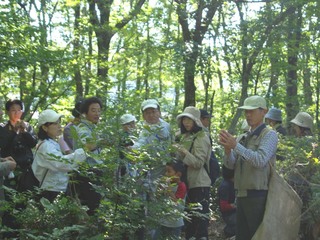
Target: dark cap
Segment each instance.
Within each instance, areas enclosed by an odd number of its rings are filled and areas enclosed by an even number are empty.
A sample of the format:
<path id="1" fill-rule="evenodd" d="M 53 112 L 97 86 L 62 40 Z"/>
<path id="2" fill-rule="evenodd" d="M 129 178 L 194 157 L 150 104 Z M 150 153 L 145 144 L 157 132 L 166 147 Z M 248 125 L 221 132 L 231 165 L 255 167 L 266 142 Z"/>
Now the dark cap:
<path id="1" fill-rule="evenodd" d="M 204 109 L 200 109 L 201 116 L 199 117 L 203 118 L 207 117 L 211 118 L 213 116 L 207 112 L 208 111 Z"/>

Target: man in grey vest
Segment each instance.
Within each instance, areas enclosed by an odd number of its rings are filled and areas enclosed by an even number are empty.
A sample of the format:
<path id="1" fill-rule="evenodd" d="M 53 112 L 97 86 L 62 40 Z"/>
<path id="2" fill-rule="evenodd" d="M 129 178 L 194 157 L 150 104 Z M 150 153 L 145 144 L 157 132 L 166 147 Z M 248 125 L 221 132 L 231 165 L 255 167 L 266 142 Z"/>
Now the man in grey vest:
<path id="1" fill-rule="evenodd" d="M 237 200 L 237 221 L 236 240 L 250 240 L 254 235 L 256 231 L 263 219 L 268 191 L 268 185 L 270 173 L 270 163 L 274 166 L 278 140 L 277 133 L 273 130 L 269 129 L 264 123 L 264 118 L 267 112 L 266 100 L 262 97 L 258 96 L 252 96 L 245 99 L 244 105 L 238 108 L 245 110 L 245 117 L 250 127 L 249 131 L 235 138 L 225 130 L 221 130 L 220 135 L 220 143 L 224 148 L 225 154 L 224 161 L 225 166 L 236 171 L 234 180 Z"/>

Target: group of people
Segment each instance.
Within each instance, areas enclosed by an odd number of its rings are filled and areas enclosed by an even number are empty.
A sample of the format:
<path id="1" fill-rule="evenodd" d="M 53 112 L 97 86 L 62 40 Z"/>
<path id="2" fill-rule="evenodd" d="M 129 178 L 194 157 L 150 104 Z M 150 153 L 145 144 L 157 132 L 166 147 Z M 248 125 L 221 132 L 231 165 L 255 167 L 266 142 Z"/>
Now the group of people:
<path id="1" fill-rule="evenodd" d="M 160 220 L 157 228 L 144 231 L 137 231 L 137 239 L 145 239 L 145 237 L 153 239 L 180 239 L 182 228 L 185 224 L 185 235 L 186 239 L 208 239 L 209 211 L 210 192 L 211 180 L 208 171 L 208 165 L 212 154 L 212 150 L 209 135 L 201 120 L 201 114 L 200 110 L 192 106 L 186 107 L 182 113 L 177 116 L 178 132 L 172 134 L 170 125 L 161 118 L 160 104 L 154 99 L 147 99 L 141 105 L 141 110 L 145 125 L 136 139 L 132 138 L 132 132 L 135 127 L 136 118 L 130 114 L 125 114 L 120 118 L 120 122 L 123 126 L 124 138 L 121 142 L 125 152 L 132 150 L 142 150 L 148 152 L 149 156 L 156 158 L 160 155 L 161 160 L 168 159 L 166 165 L 161 161 L 153 162 L 146 175 L 145 185 L 148 186 L 151 193 L 156 188 L 155 183 L 157 179 L 164 177 L 168 177 L 166 194 L 172 201 L 175 208 L 182 212 L 186 209 L 189 219 L 188 221 L 184 221 L 181 214 L 172 219 L 172 216 Z M 127 174 L 133 177 L 139 175 L 136 164 L 129 161 L 120 165 L 118 173 L 120 178 Z M 205 122 L 211 117 L 206 111 L 203 111 L 202 118 Z M 174 150 L 174 155 L 170 150 L 170 145 Z M 198 211 L 198 215 L 193 213 Z"/>
<path id="2" fill-rule="evenodd" d="M 143 126 L 138 136 L 133 136 L 136 125 L 136 118 L 131 114 L 125 114 L 119 119 L 123 129 L 120 142 L 119 167 L 115 174 L 119 185 L 123 176 L 135 178 L 142 175 L 136 162 L 131 161 L 125 157 L 132 152 L 147 152 L 149 158 L 162 158 L 168 161 L 152 161 L 152 166 L 148 166 L 148 171 L 143 173 L 143 184 L 148 190 L 142 196 L 142 200 L 150 201 L 147 193 L 155 191 L 157 179 L 166 177 L 168 185 L 166 193 L 179 211 L 187 213 L 187 221 L 180 216 L 173 219 L 163 219 L 159 221 L 159 226 L 154 229 L 139 228 L 135 233 L 136 239 L 145 239 L 149 236 L 153 239 L 180 238 L 183 225 L 186 239 L 208 239 L 210 188 L 213 184 L 211 162 L 216 161 L 215 169 L 219 173 L 219 166 L 212 150 L 212 141 L 208 129 L 211 116 L 207 111 L 191 106 L 186 107 L 176 118 L 179 131 L 172 135 L 170 124 L 162 119 L 160 105 L 156 99 L 147 99 L 141 103 Z M 97 97 L 91 97 L 78 102 L 72 112 L 75 119 L 62 129 L 61 123 L 62 115 L 51 109 L 45 110 L 39 114 L 37 130 L 37 136 L 29 124 L 21 119 L 23 112 L 23 103 L 19 100 L 9 100 L 5 106 L 10 121 L 0 128 L 1 142 L 0 182 L 19 191 L 29 190 L 30 186 L 26 185 L 27 181 L 22 180 L 31 171 L 39 182 L 38 186 L 42 191 L 40 196 L 52 201 L 60 194 L 73 194 L 69 191 L 71 171 L 75 186 L 74 189 L 82 203 L 88 207 L 88 214 L 93 215 L 99 206 L 102 196 L 93 186 L 96 180 L 76 170 L 86 165 L 85 172 L 90 171 L 101 176 L 104 171 L 96 167 L 104 164 L 100 156 L 102 148 L 108 143 L 96 130 L 101 117 L 102 103 Z M 220 130 L 219 143 L 224 147 L 223 175 L 230 183 L 222 185 L 220 207 L 227 225 L 225 232 L 227 236 L 236 235 L 236 240 L 247 240 L 252 238 L 263 218 L 268 190 L 268 182 L 270 167 L 275 165 L 278 137 L 277 133 L 286 134 L 282 126 L 281 110 L 273 108 L 268 111 L 265 99 L 259 96 L 251 96 L 246 99 L 240 108 L 244 109 L 246 121 L 249 127 L 247 131 L 236 138 L 226 130 Z M 291 121 L 298 136 L 304 136 L 311 133 L 313 120 L 309 114 L 301 112 Z M 10 212 L 5 212 L 1 223 L 14 228 L 14 218 Z M 235 188 L 231 191 L 223 191 L 223 186 L 231 186 Z M 264 119 L 272 128 L 266 126 Z M 6 196 L 6 200 L 10 200 L 10 196 Z M 0 192 L 2 199 L 5 195 Z"/>
<path id="3" fill-rule="evenodd" d="M 67 193 L 67 189 L 69 185 L 69 173 L 77 169 L 79 165 L 87 160 L 87 155 L 84 148 L 88 149 L 93 152 L 96 147 L 93 146 L 97 143 L 87 143 L 85 139 L 90 138 L 90 134 L 92 130 L 88 124 L 93 125 L 99 121 L 102 104 L 98 98 L 89 98 L 84 101 L 79 110 L 83 117 L 77 127 L 78 134 L 85 134 L 79 139 L 84 141 L 80 146 L 68 146 L 70 152 L 65 152 L 57 140 L 62 133 L 61 120 L 62 115 L 50 109 L 45 110 L 39 114 L 36 135 L 31 125 L 21 119 L 24 109 L 23 101 L 17 100 L 10 100 L 6 102 L 5 107 L 9 119 L 7 123 L 0 127 L 1 131 L 1 153 L 3 170 L 3 174 L 0 180 L 4 179 L 4 185 L 19 192 L 24 192 L 28 190 L 33 190 L 36 186 L 41 189 L 41 197 L 45 197 L 51 202 L 61 193 Z M 2 221 L 2 225 L 6 226 L 12 229 L 18 229 L 19 227 L 11 211 L 7 210 L 3 212 Z M 18 232 L 10 232 L 3 234 L 3 238 L 9 238 L 17 237 Z M 6 201 L 10 201 L 11 197 L 11 193 L 3 193 L 3 189 L 1 188 L 2 193 Z M 92 213 L 94 207 L 98 206 L 85 202 L 89 209 L 88 214 Z M 76 185 L 83 190 L 86 186 L 80 182 Z M 87 197 L 83 200 L 92 199 L 92 195 L 85 194 Z M 92 188 L 87 178 L 87 189 Z M 25 206 L 14 206 L 20 209 Z M 10 170 L 9 174 L 6 173 Z"/>

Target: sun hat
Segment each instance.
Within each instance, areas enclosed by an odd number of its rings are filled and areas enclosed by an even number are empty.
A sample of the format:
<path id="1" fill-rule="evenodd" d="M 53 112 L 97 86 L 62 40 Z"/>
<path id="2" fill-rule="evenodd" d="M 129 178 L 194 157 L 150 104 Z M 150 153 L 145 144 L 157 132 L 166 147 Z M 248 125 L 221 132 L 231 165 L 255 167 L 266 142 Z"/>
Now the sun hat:
<path id="1" fill-rule="evenodd" d="M 276 121 L 278 121 L 282 122 L 282 115 L 281 117 L 282 113 L 281 110 L 276 108 L 271 108 L 268 112 L 265 117 L 266 118 Z"/>
<path id="2" fill-rule="evenodd" d="M 121 116 L 120 119 L 120 124 L 124 125 L 125 124 L 129 123 L 133 121 L 136 121 L 135 115 L 134 117 L 132 114 L 125 114 Z"/>
<path id="3" fill-rule="evenodd" d="M 59 114 L 53 110 L 51 109 L 47 109 L 40 113 L 38 120 L 38 125 L 39 127 L 45 124 L 46 123 L 53 123 L 58 121 L 63 115 Z"/>
<path id="4" fill-rule="evenodd" d="M 245 99 L 244 104 L 243 106 L 239 107 L 239 109 L 252 110 L 260 108 L 267 109 L 266 102 L 266 101 L 263 97 L 255 95 L 253 96 L 251 96 Z"/>
<path id="5" fill-rule="evenodd" d="M 184 109 L 183 113 L 179 114 L 176 118 L 177 121 L 179 126 L 181 126 L 181 121 L 183 117 L 188 117 L 194 121 L 199 127 L 203 127 L 203 123 L 202 125 L 200 118 L 201 114 L 200 115 L 200 110 L 193 106 L 189 106 Z"/>
<path id="6" fill-rule="evenodd" d="M 148 108 L 152 108 L 156 109 L 160 107 L 160 106 L 157 100 L 153 99 L 146 99 L 148 100 L 144 100 L 141 105 L 141 110 L 143 111 Z"/>
<path id="7" fill-rule="evenodd" d="M 212 115 L 208 113 L 208 111 L 204 109 L 200 109 L 200 117 L 203 118 L 211 118 L 212 116 Z"/>
<path id="8" fill-rule="evenodd" d="M 304 112 L 299 112 L 295 117 L 295 118 L 290 121 L 290 122 L 295 124 L 301 127 L 312 129 L 313 127 L 313 119 L 308 113 Z"/>

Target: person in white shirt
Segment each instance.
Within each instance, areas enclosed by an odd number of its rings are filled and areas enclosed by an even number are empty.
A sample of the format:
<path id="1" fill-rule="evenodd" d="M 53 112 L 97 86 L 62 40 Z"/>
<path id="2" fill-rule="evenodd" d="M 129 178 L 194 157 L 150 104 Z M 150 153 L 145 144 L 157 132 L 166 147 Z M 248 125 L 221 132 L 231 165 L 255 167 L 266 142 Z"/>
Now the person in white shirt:
<path id="1" fill-rule="evenodd" d="M 32 166 L 33 171 L 40 184 L 40 189 L 43 189 L 42 196 L 52 202 L 60 192 L 66 192 L 69 179 L 68 172 L 69 172 L 78 168 L 78 164 L 86 160 L 86 153 L 82 148 L 76 149 L 73 153 L 66 155 L 63 154 L 57 141 L 57 138 L 62 134 L 62 130 L 60 122 L 61 115 L 50 109 L 47 109 L 40 113 L 38 123 L 39 130 L 38 135 L 40 141 L 37 146 L 34 159 Z"/>

